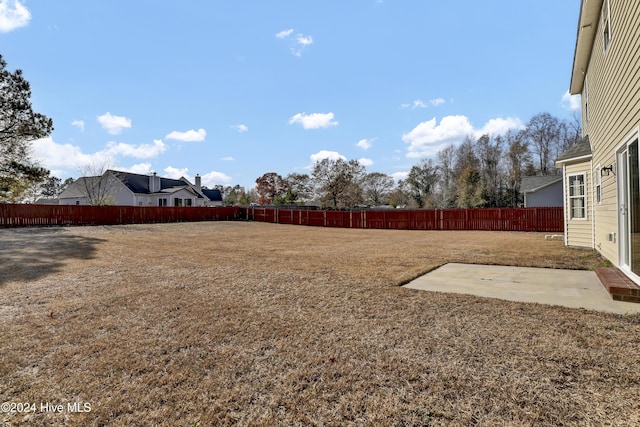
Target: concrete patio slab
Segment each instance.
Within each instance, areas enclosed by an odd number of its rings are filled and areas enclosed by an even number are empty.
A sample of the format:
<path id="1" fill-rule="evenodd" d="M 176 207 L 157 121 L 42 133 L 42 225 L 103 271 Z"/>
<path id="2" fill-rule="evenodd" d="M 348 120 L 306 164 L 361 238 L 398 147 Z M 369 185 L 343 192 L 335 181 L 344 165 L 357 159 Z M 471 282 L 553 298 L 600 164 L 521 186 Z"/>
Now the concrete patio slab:
<path id="1" fill-rule="evenodd" d="M 640 304 L 634 303 L 614 301 L 602 285 L 594 271 L 584 271 L 538 268 L 449 263 L 404 285 L 405 288 L 440 292 L 457 293 L 514 301 L 546 304 L 623 314 L 640 313 Z"/>

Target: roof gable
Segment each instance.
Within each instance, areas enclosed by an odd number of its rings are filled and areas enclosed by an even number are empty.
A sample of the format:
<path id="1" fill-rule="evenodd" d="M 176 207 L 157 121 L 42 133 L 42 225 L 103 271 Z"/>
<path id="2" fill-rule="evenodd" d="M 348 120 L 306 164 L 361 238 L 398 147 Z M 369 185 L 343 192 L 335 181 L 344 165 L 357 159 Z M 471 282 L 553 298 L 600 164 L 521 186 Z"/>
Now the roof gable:
<path id="1" fill-rule="evenodd" d="M 588 159 L 592 156 L 592 151 L 588 135 L 580 141 L 574 144 L 556 159 L 556 163 L 564 163 L 573 160 L 584 159 Z"/>

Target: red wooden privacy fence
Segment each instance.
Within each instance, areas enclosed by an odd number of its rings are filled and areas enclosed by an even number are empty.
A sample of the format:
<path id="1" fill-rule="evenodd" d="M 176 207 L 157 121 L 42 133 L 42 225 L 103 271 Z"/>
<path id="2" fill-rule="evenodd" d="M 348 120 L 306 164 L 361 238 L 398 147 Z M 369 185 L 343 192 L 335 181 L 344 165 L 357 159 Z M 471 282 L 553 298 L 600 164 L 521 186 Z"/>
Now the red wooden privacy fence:
<path id="1" fill-rule="evenodd" d="M 96 206 L 13 204 L 0 204 L 0 227 L 50 226 L 61 225 L 107 225 L 141 223 L 156 223 L 202 221 L 220 221 L 242 219 L 261 222 L 331 227 L 380 229 L 427 230 L 477 230 L 563 232 L 563 207 L 541 208 L 498 208 L 476 209 L 414 210 L 369 210 L 335 211 L 253 207 L 248 208 L 232 207 L 168 207 Z"/>
<path id="2" fill-rule="evenodd" d="M 382 229 L 425 230 L 475 230 L 564 232 L 563 207 L 527 208 L 501 208 L 425 210 L 364 210 L 342 211 L 306 210 L 252 207 L 246 209 L 242 216 L 250 221 L 332 227 Z"/>
<path id="3" fill-rule="evenodd" d="M 233 220 L 239 218 L 239 208 L 233 207 L 148 207 L 126 206 L 91 206 L 57 205 L 15 204 L 0 204 L 0 227 L 50 226 L 59 225 L 108 225 L 142 223 L 157 223 L 203 221 Z"/>

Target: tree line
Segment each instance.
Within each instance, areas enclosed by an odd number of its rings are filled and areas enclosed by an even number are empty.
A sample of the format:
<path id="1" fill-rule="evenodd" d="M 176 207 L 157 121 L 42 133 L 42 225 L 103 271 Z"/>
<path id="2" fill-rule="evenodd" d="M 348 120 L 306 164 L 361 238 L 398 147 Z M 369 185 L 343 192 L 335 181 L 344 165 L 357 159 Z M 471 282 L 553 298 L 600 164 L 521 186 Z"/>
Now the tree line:
<path id="1" fill-rule="evenodd" d="M 384 205 L 420 208 L 449 208 L 516 207 L 522 203 L 520 184 L 524 176 L 558 174 L 554 161 L 559 155 L 581 139 L 580 120 L 576 117 L 571 121 L 561 120 L 548 113 L 541 113 L 532 117 L 523 129 L 499 135 L 483 135 L 477 138 L 469 136 L 458 146 L 450 145 L 440 150 L 434 159 L 424 159 L 412 166 L 406 178 L 397 182 L 389 175 L 378 172 L 369 172 L 357 160 L 325 159 L 316 162 L 310 174 L 292 173 L 284 177 L 275 172 L 268 172 L 257 178 L 255 190 L 247 192 L 241 187 L 220 187 L 228 204 L 246 204 L 257 201 L 260 205 L 293 205 L 318 204 L 324 208 L 342 209 L 360 206 L 379 206 Z"/>

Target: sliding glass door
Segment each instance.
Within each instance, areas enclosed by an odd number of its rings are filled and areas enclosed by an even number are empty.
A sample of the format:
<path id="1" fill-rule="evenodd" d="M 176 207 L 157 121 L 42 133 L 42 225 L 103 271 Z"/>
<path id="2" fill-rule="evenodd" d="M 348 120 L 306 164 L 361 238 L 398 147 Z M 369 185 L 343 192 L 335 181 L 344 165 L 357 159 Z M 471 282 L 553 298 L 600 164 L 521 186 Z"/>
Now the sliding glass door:
<path id="1" fill-rule="evenodd" d="M 617 169 L 618 189 L 619 247 L 619 266 L 640 276 L 640 168 L 638 140 L 634 140 L 620 151 L 617 156 L 618 170 Z"/>

